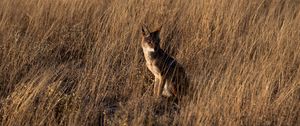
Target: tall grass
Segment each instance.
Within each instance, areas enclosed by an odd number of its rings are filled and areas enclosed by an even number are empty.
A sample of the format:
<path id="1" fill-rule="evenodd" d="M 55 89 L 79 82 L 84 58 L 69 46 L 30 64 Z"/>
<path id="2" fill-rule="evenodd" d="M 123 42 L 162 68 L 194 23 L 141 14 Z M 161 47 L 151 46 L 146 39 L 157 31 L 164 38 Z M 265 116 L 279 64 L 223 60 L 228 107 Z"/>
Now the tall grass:
<path id="1" fill-rule="evenodd" d="M 294 0 L 208 0 L 172 1 L 150 0 L 54 0 L 0 0 L 0 121 L 2 125 L 94 125 L 102 123 L 106 125 L 295 125 L 300 124 L 300 21 L 300 0 Z M 147 24 L 152 30 L 162 25 L 161 40 L 162 48 L 179 61 L 186 68 L 194 93 L 180 110 L 175 110 L 166 105 L 162 105 L 152 97 L 153 76 L 146 68 L 140 45 L 141 37 L 140 28 L 143 23 Z"/>

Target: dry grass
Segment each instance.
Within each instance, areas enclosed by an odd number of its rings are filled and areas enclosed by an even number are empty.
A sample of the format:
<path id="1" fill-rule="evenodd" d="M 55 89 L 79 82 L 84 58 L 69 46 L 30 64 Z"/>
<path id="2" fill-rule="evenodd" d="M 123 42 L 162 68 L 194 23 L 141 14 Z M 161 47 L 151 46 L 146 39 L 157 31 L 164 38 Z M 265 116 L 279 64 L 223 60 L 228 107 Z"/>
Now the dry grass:
<path id="1" fill-rule="evenodd" d="M 0 0 L 0 124 L 8 125 L 95 125 L 100 123 L 103 118 L 106 125 L 240 125 L 295 125 L 300 124 L 300 28 L 300 0 L 294 0 L 201 0 L 182 1 L 138 0 L 76 0 Z M 153 77 L 146 67 L 140 46 L 141 36 L 140 28 L 143 23 L 147 24 L 153 29 L 162 25 L 162 47 L 184 65 L 194 89 L 193 95 L 179 111 L 162 104 L 152 98 L 151 89 L 153 82 Z"/>

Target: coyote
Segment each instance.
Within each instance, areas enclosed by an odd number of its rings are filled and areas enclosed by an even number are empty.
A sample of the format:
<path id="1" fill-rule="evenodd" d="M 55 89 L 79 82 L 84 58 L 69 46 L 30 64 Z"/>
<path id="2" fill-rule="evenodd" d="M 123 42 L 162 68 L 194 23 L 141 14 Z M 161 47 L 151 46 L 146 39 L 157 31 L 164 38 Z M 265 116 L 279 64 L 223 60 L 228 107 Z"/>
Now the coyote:
<path id="1" fill-rule="evenodd" d="M 186 95 L 188 87 L 188 83 L 186 74 L 184 68 L 173 58 L 165 52 L 160 47 L 160 36 L 159 38 L 160 31 L 162 27 L 161 27 L 157 30 L 153 32 L 150 32 L 148 28 L 144 25 L 142 27 L 142 35 L 143 35 L 142 39 L 141 44 L 148 69 L 154 74 L 155 78 L 154 86 L 154 90 L 153 92 L 156 97 L 160 97 L 161 95 L 168 98 L 173 97 L 178 98 L 183 96 Z"/>

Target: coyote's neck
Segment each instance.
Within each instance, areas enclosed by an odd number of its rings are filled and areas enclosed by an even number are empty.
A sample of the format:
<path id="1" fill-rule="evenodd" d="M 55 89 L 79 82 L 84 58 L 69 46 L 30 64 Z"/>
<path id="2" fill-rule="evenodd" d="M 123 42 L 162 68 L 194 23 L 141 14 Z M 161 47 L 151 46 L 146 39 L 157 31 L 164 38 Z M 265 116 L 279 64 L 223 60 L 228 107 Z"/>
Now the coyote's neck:
<path id="1" fill-rule="evenodd" d="M 160 75 L 160 70 L 158 65 L 157 67 L 157 64 L 159 53 L 161 49 L 157 48 L 159 49 L 151 49 L 143 48 L 144 55 L 146 62 L 146 64 L 148 68 L 154 75 L 154 76 L 159 77 Z"/>
<path id="2" fill-rule="evenodd" d="M 152 48 L 143 48 L 143 51 L 145 59 L 147 63 L 150 63 L 153 58 L 152 56 L 154 52 L 155 54 L 155 50 Z"/>
<path id="3" fill-rule="evenodd" d="M 143 48 L 144 57 L 145 57 L 147 63 L 151 63 L 157 56 L 157 52 L 158 54 L 161 49 L 159 48 L 157 49 L 151 48 Z"/>

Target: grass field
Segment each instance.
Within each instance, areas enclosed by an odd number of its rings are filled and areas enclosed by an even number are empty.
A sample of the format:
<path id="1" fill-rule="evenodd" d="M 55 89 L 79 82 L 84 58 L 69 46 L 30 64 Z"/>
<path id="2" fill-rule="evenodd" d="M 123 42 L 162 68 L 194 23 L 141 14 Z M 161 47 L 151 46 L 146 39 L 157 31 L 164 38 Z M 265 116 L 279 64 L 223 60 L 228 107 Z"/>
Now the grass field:
<path id="1" fill-rule="evenodd" d="M 300 0 L 192 0 L 188 1 L 182 0 L 130 0 L 126 1 L 120 0 L 0 0 L 0 125 L 6 126 L 11 125 L 96 125 L 102 123 L 106 125 L 251 125 L 300 125 Z M 193 91 L 179 111 L 152 97 L 153 76 L 146 67 L 142 50 L 140 46 L 142 24 L 147 24 L 152 31 L 162 25 L 161 38 L 161 47 L 183 64 L 190 80 Z"/>

